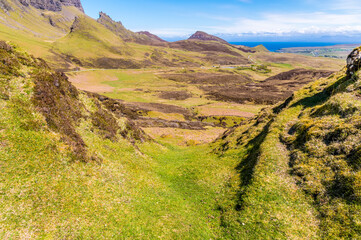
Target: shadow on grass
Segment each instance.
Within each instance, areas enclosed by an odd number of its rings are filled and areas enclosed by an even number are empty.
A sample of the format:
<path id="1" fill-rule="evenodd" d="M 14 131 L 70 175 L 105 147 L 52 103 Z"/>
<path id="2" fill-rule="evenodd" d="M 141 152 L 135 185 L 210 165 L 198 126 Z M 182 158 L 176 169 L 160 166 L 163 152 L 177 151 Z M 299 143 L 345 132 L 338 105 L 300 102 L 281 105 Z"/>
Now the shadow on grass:
<path id="1" fill-rule="evenodd" d="M 257 164 L 260 152 L 260 147 L 266 136 L 269 130 L 270 126 L 273 122 L 273 120 L 271 120 L 263 127 L 262 131 L 245 146 L 246 149 L 250 149 L 248 154 L 246 158 L 238 165 L 236 169 L 240 174 L 240 190 L 238 196 L 238 202 L 235 208 L 237 211 L 241 211 L 244 207 L 244 196 L 247 190 L 248 185 L 250 185 L 252 181 L 254 174 L 254 169 Z M 321 92 L 309 97 L 303 98 L 293 104 L 289 107 L 295 107 L 301 105 L 305 108 L 310 108 L 324 103 L 334 94 L 335 90 L 344 89 L 356 80 L 353 78 L 348 78 L 345 76 L 330 86 L 326 88 Z M 279 113 L 292 101 L 293 97 L 288 98 L 284 104 L 280 105 L 278 108 L 274 109 L 274 113 Z"/>
<path id="2" fill-rule="evenodd" d="M 326 88 L 321 92 L 317 93 L 312 96 L 301 99 L 295 103 L 290 106 L 291 107 L 295 107 L 301 105 L 305 108 L 309 108 L 322 104 L 328 100 L 329 100 L 332 95 L 333 95 L 334 91 L 343 85 L 342 87 L 345 88 L 353 83 L 357 79 L 352 78 L 348 78 L 345 76 L 330 86 Z"/>
<path id="3" fill-rule="evenodd" d="M 238 195 L 238 202 L 235 208 L 238 211 L 242 210 L 244 204 L 243 197 L 246 192 L 248 186 L 252 181 L 254 173 L 255 166 L 257 165 L 258 159 L 260 152 L 260 147 L 262 143 L 267 135 L 269 128 L 273 121 L 274 120 L 270 120 L 263 128 L 261 132 L 254 138 L 245 146 L 246 149 L 250 148 L 249 152 L 247 156 L 236 168 L 240 174 L 240 191 Z"/>

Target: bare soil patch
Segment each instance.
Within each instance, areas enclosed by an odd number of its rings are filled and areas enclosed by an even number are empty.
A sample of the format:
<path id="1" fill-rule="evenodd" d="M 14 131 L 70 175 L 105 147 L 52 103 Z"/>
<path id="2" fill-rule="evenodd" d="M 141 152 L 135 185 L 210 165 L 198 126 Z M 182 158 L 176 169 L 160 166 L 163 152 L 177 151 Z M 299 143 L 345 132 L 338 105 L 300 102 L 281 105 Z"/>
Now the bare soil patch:
<path id="1" fill-rule="evenodd" d="M 72 74 L 68 74 L 69 80 L 72 84 L 78 88 L 78 89 L 91 92 L 104 92 L 102 93 L 109 92 L 113 92 L 115 88 L 104 84 L 100 84 L 99 80 L 92 79 L 88 74 L 87 72 L 81 72 L 83 73 Z M 103 81 L 115 81 L 119 80 L 115 77 L 111 78 L 113 77 L 106 76 Z"/>
<path id="2" fill-rule="evenodd" d="M 177 145 L 201 144 L 209 143 L 215 141 L 219 136 L 225 132 L 225 128 L 212 128 L 204 130 L 193 130 L 173 128 L 164 128 L 155 127 L 151 128 L 143 128 L 144 131 L 150 136 L 155 139 L 160 138 L 163 140 L 175 141 Z"/>
<path id="3" fill-rule="evenodd" d="M 202 108 L 201 111 L 202 115 L 209 116 L 238 116 L 248 118 L 254 117 L 255 115 L 255 114 L 248 112 L 238 110 L 234 109 L 230 109 L 212 108 Z"/>

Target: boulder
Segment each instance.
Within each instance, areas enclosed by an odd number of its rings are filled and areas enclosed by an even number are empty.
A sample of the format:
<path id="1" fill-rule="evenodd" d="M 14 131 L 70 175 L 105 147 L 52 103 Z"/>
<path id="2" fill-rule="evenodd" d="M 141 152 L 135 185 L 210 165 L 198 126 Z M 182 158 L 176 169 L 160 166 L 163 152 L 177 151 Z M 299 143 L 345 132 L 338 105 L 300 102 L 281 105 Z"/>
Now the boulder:
<path id="1" fill-rule="evenodd" d="M 347 58 L 347 75 L 350 76 L 354 75 L 360 68 L 361 66 L 361 47 L 354 49 L 349 55 Z"/>

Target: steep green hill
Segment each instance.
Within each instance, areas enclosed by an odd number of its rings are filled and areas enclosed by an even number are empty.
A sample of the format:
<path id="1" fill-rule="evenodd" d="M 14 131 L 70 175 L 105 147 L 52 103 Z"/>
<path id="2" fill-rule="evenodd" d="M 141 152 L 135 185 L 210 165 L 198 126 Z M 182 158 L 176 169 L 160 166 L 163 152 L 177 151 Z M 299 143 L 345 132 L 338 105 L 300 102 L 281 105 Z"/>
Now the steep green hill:
<path id="1" fill-rule="evenodd" d="M 146 45 L 165 46 L 166 46 L 166 42 L 158 37 L 148 32 L 144 32 L 136 33 L 129 30 L 125 28 L 121 22 L 117 22 L 113 20 L 106 14 L 102 12 L 99 13 L 99 19 L 98 17 L 97 22 L 103 25 L 111 31 L 120 37 L 125 41 L 128 42 L 133 42 Z"/>
<path id="2" fill-rule="evenodd" d="M 55 12 L 51 11 L 38 9 L 34 7 L 22 5 L 18 0 L 2 0 L 3 5 L 0 4 L 0 39 L 13 42 L 35 56 L 45 58 L 51 67 L 61 69 L 72 68 L 73 63 L 60 54 L 53 51 L 53 42 L 67 34 L 76 16 L 84 15 L 84 13 L 74 6 L 63 6 L 60 11 Z"/>
<path id="3" fill-rule="evenodd" d="M 76 18 L 70 29 L 70 33 L 58 40 L 54 44 L 54 49 L 64 55 L 70 57 L 73 62 L 86 66 L 97 66 L 102 67 L 100 62 L 105 61 L 118 60 L 120 63 L 119 69 L 123 63 L 127 68 L 133 68 L 135 64 L 131 61 L 125 59 L 135 53 L 121 38 L 90 17 L 85 16 L 81 16 Z"/>
<path id="4" fill-rule="evenodd" d="M 361 103 L 359 98 L 361 81 L 358 73 L 346 75 L 345 69 L 329 78 L 318 80 L 297 92 L 283 103 L 271 110 L 265 110 L 256 118 L 228 132 L 217 142 L 215 152 L 226 159 L 239 157 L 238 176 L 230 181 L 230 187 L 223 193 L 230 198 L 221 204 L 223 224 L 231 233 L 232 238 L 249 239 L 359 239 L 361 232 L 360 217 L 361 210 L 360 199 L 361 187 L 360 168 L 360 121 Z"/>

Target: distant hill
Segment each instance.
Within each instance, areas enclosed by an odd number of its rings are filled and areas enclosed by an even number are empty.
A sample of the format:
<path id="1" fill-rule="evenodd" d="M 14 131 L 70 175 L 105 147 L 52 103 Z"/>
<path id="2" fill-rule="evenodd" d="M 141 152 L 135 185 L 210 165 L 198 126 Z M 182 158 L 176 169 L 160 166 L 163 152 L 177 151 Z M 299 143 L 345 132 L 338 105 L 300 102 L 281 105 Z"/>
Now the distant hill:
<path id="1" fill-rule="evenodd" d="M 183 40 L 169 43 L 170 47 L 184 50 L 198 52 L 206 54 L 206 59 L 214 63 L 224 65 L 247 64 L 251 62 L 243 55 L 244 53 L 224 40 L 212 35 L 206 33 L 204 32 L 198 31 L 186 40 Z"/>
<path id="2" fill-rule="evenodd" d="M 262 45 L 259 45 L 253 48 L 254 49 L 259 52 L 269 52 L 269 51 L 265 46 L 261 44 Z"/>
<path id="3" fill-rule="evenodd" d="M 215 41 L 220 42 L 226 44 L 228 44 L 228 42 L 220 38 L 213 35 L 211 35 L 202 31 L 198 31 L 192 35 L 187 39 L 189 40 L 193 40 L 210 41 Z"/>
<path id="4" fill-rule="evenodd" d="M 138 34 L 145 35 L 152 39 L 153 39 L 160 42 L 165 42 L 163 43 L 167 42 L 167 41 L 159 37 L 158 36 L 147 31 L 142 31 L 138 32 L 135 32 Z"/>

